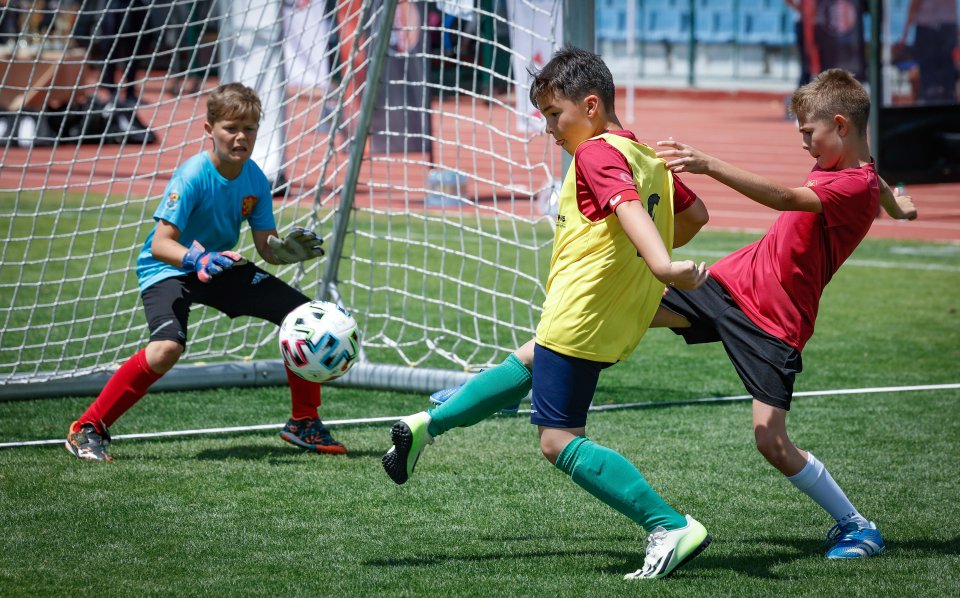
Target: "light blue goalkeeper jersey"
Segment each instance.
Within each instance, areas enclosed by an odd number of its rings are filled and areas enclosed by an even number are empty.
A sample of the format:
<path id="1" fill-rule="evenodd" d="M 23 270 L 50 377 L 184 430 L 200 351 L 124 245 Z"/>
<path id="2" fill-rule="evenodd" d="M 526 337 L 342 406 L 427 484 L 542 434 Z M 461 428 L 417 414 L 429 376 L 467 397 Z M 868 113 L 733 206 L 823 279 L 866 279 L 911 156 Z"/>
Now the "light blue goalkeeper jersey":
<path id="1" fill-rule="evenodd" d="M 208 153 L 204 151 L 187 160 L 175 171 L 153 216 L 155 221 L 164 220 L 176 226 L 181 233 L 179 242 L 187 248 L 196 240 L 208 251 L 226 251 L 234 248 L 239 240 L 242 222 L 246 219 L 253 230 L 271 230 L 276 228 L 272 207 L 272 198 L 268 181 L 259 167 L 251 159 L 245 163 L 239 176 L 229 181 L 217 171 Z M 157 229 L 155 225 L 147 237 L 137 260 L 137 275 L 141 291 L 157 282 L 170 277 L 188 274 L 188 270 L 171 266 L 154 258 L 151 251 L 151 244 Z"/>

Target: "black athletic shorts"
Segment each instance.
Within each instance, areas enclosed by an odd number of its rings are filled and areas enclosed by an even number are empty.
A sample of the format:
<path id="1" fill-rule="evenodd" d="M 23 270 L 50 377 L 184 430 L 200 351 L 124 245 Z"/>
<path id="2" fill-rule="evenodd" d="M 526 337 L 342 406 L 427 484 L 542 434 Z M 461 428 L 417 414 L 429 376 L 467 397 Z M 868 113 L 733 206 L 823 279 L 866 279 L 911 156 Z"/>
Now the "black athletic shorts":
<path id="1" fill-rule="evenodd" d="M 287 314 L 298 306 L 309 301 L 308 297 L 272 275 L 249 263 L 226 270 L 207 283 L 199 282 L 196 273 L 164 279 L 146 288 L 141 294 L 150 334 L 150 341 L 173 340 L 186 347 L 188 319 L 191 305 L 200 304 L 214 308 L 232 318 L 239 316 L 250 316 L 267 320 L 279 325 Z"/>
<path id="2" fill-rule="evenodd" d="M 721 341 L 747 391 L 756 399 L 766 404 L 786 410 L 790 408 L 796 374 L 802 371 L 802 359 L 798 350 L 763 330 L 750 320 L 721 285 L 711 278 L 704 285 L 693 291 L 682 291 L 671 288 L 661 301 L 661 306 L 684 317 L 691 323 L 691 327 L 671 329 L 677 334 L 683 336 L 688 345 Z"/>

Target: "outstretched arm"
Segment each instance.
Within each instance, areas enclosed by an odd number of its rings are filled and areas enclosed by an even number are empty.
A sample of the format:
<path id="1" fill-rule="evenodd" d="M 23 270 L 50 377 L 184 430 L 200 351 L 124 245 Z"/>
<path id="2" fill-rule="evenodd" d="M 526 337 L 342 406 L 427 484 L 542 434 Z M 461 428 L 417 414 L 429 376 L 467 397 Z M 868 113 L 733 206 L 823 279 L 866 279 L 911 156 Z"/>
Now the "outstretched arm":
<path id="1" fill-rule="evenodd" d="M 880 188 L 880 203 L 882 208 L 893 218 L 901 220 L 912 220 L 916 219 L 918 215 L 917 210 L 912 201 L 912 198 L 908 195 L 900 195 L 899 189 L 895 190 L 891 189 L 883 179 L 878 177 Z"/>
<path id="2" fill-rule="evenodd" d="M 691 146 L 670 139 L 665 141 L 659 141 L 656 145 L 671 148 L 657 152 L 657 156 L 667 160 L 666 166 L 673 172 L 686 172 L 708 175 L 745 196 L 763 205 L 779 211 L 791 211 L 822 212 L 822 205 L 818 196 L 808 187 L 790 188 L 740 168 L 697 150 Z"/>

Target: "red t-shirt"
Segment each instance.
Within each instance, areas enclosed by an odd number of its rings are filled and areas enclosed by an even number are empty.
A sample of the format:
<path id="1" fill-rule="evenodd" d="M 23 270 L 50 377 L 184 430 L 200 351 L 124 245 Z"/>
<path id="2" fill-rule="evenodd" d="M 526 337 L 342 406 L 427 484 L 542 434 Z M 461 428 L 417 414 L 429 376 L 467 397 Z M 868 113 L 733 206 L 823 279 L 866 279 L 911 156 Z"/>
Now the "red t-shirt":
<path id="1" fill-rule="evenodd" d="M 616 206 L 625 201 L 639 200 L 632 173 L 623 154 L 603 139 L 591 139 L 580 144 L 576 150 L 577 197 L 580 211 L 588 220 L 596 222 L 614 213 Z M 696 199 L 696 195 L 674 174 L 674 213 L 679 213 L 689 208 Z M 633 132 L 621 130 L 609 132 L 638 142 Z M 610 200 L 620 195 L 616 205 L 610 205 Z"/>
<path id="2" fill-rule="evenodd" d="M 720 260 L 709 269 L 710 275 L 722 285 L 750 319 L 762 329 L 801 351 L 812 335 L 822 292 L 834 274 L 866 235 L 874 219 L 879 203 L 878 179 L 873 164 L 833 172 L 814 167 L 806 183 L 820 198 L 823 208 L 822 213 L 788 211 L 781 214 L 766 234 L 759 240 Z"/>

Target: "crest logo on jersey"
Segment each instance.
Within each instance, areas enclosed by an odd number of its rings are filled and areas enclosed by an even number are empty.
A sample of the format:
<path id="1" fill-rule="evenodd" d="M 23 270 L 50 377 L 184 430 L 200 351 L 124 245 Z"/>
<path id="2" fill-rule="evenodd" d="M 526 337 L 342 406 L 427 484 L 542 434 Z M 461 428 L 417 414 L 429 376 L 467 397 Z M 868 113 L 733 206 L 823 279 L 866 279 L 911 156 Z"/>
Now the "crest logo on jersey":
<path id="1" fill-rule="evenodd" d="M 254 208 L 258 201 L 258 197 L 254 195 L 248 195 L 250 196 L 245 196 L 242 200 L 241 212 L 243 217 L 248 217 Z"/>
<path id="2" fill-rule="evenodd" d="M 556 226 L 558 229 L 567 227 L 566 226 L 566 219 L 564 215 L 558 213 L 557 217 Z"/>
<path id="3" fill-rule="evenodd" d="M 166 209 L 174 209 L 179 201 L 179 193 L 175 191 L 171 191 L 167 197 L 166 204 Z"/>
<path id="4" fill-rule="evenodd" d="M 805 186 L 808 187 L 813 187 L 817 185 L 817 180 L 815 179 L 810 179 L 806 181 Z"/>

